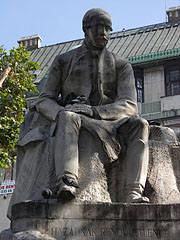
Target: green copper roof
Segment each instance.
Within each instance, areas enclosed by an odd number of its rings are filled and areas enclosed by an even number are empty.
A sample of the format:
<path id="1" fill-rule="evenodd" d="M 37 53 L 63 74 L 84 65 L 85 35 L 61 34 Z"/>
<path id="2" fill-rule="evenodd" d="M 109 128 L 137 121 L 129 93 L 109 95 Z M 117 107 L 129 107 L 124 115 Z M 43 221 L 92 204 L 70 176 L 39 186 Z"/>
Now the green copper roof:
<path id="1" fill-rule="evenodd" d="M 162 51 L 154 53 L 138 56 L 130 57 L 128 59 L 131 63 L 132 64 L 147 62 L 163 59 L 165 59 L 173 57 L 180 56 L 180 48 L 176 49 L 171 49 L 166 51 Z"/>

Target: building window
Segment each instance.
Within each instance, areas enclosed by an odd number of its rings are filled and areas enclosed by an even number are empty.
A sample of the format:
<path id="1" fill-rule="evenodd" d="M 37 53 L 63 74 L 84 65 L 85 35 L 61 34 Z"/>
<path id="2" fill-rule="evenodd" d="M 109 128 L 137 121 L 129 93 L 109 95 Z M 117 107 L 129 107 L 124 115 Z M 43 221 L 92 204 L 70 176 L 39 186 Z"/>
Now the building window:
<path id="1" fill-rule="evenodd" d="M 142 102 L 140 103 L 144 102 L 144 78 L 143 69 L 139 68 L 134 68 L 135 83 L 137 92 L 137 102 Z"/>
<path id="2" fill-rule="evenodd" d="M 166 92 L 166 96 L 171 96 L 180 94 L 180 60 L 176 60 L 178 61 L 174 61 L 174 65 L 172 61 L 170 65 L 165 66 L 165 80 Z"/>

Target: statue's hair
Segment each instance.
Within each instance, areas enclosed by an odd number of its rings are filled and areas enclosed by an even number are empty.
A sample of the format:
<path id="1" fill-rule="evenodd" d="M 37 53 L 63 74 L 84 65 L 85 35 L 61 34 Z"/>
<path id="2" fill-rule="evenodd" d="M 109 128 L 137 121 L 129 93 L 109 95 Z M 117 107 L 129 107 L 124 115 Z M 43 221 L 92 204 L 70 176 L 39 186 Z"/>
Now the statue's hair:
<path id="1" fill-rule="evenodd" d="M 112 31 L 112 23 L 110 15 L 105 10 L 98 8 L 94 8 L 89 10 L 85 13 L 85 14 L 82 21 L 82 26 L 84 33 L 87 28 L 91 27 L 91 23 L 93 18 L 98 18 L 102 17 L 106 19 L 107 20 L 107 24 L 110 28 Z"/>

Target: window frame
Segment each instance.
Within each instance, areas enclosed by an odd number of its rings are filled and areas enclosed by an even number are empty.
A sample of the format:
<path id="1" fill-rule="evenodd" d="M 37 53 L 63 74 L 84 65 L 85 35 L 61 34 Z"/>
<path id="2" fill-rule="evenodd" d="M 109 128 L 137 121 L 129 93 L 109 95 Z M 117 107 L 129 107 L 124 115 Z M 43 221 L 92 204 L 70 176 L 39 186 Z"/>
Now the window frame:
<path id="1" fill-rule="evenodd" d="M 134 67 L 133 69 L 134 71 L 135 85 L 137 93 L 137 102 L 144 103 L 144 71 L 143 69 L 138 67 Z M 142 84 L 141 82 L 141 85 L 143 86 L 139 87 L 138 84 L 138 79 L 141 79 Z M 139 93 L 140 91 L 142 95 L 141 94 L 141 98 Z"/>
<path id="2" fill-rule="evenodd" d="M 171 96 L 180 95 L 180 59 L 176 59 L 178 60 L 172 60 L 167 62 L 164 67 L 165 83 L 165 92 L 166 96 Z M 174 72 L 175 72 L 178 71 L 179 77 L 176 81 L 176 79 L 171 79 L 173 71 Z M 175 84 L 178 84 L 178 91 L 177 93 L 173 93 L 175 92 Z"/>

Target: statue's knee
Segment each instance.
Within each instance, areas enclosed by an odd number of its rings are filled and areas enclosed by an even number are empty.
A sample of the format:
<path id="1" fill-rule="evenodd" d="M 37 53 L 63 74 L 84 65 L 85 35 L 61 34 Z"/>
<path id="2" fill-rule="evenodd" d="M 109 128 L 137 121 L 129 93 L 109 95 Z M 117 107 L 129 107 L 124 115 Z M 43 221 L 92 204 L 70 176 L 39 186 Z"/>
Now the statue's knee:
<path id="1" fill-rule="evenodd" d="M 63 118 L 67 119 L 76 117 L 77 114 L 73 112 L 67 111 L 60 111 L 58 115 L 59 115 L 59 118 Z"/>
<path id="2" fill-rule="evenodd" d="M 146 122 L 148 121 L 142 118 L 138 118 L 139 120 L 139 124 L 144 128 L 148 128 L 149 126 L 148 122 Z"/>
<path id="3" fill-rule="evenodd" d="M 130 123 L 137 127 L 144 129 L 148 129 L 149 128 L 149 124 L 148 124 L 147 120 L 144 119 L 140 117 L 133 117 L 130 121 L 132 122 Z"/>
<path id="4" fill-rule="evenodd" d="M 64 124 L 69 123 L 69 122 L 71 123 L 75 122 L 73 123 L 79 123 L 80 125 L 81 119 L 79 115 L 79 114 L 73 112 L 67 111 L 61 111 L 60 113 L 59 111 L 58 117 L 59 121 L 64 122 Z"/>

